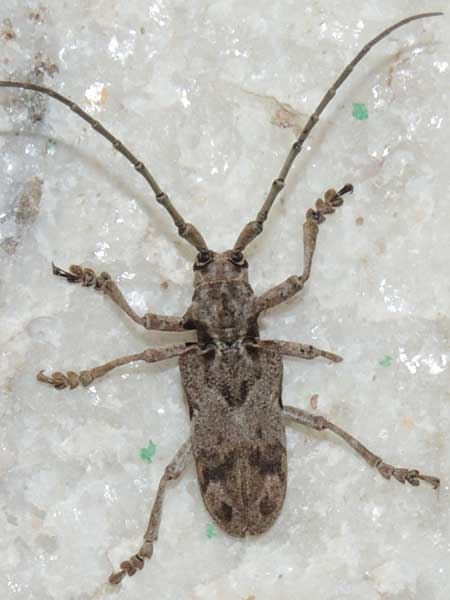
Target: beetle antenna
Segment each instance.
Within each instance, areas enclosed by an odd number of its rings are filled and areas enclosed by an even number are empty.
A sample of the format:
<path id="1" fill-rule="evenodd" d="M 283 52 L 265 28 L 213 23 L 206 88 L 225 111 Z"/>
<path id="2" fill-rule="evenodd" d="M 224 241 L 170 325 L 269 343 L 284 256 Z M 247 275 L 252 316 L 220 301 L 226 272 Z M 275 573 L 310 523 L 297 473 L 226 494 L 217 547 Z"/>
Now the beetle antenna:
<path id="1" fill-rule="evenodd" d="M 157 202 L 163 206 L 168 212 L 178 230 L 179 235 L 200 251 L 207 250 L 207 246 L 202 236 L 195 226 L 189 223 L 186 223 L 172 203 L 167 193 L 163 192 L 156 181 L 142 161 L 141 161 L 119 140 L 112 135 L 105 127 L 83 110 L 74 102 L 55 91 L 40 85 L 35 84 L 10 81 L 0 81 L 0 87 L 18 88 L 35 91 L 49 96 L 64 104 L 83 119 L 89 123 L 94 130 L 108 140 L 117 151 L 125 157 L 144 178 L 153 190 Z"/>
<path id="2" fill-rule="evenodd" d="M 317 107 L 306 123 L 298 138 L 293 145 L 282 167 L 277 179 L 273 181 L 271 188 L 255 220 L 248 223 L 241 232 L 234 246 L 234 250 L 241 251 L 262 232 L 264 223 L 277 196 L 284 186 L 286 178 L 296 157 L 300 152 L 305 141 L 318 121 L 320 116 L 335 94 L 338 89 L 350 75 L 356 65 L 361 61 L 371 48 L 395 30 L 415 20 L 436 16 L 443 15 L 443 12 L 430 12 L 411 16 L 402 20 L 387 28 L 366 44 L 349 64 L 345 68 L 325 94 Z"/>

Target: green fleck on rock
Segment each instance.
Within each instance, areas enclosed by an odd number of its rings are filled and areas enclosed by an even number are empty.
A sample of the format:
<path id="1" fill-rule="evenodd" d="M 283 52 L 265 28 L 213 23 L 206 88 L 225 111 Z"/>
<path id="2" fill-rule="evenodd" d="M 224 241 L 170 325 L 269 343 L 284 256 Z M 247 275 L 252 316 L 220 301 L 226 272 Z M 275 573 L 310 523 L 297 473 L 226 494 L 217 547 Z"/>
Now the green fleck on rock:
<path id="1" fill-rule="evenodd" d="M 143 461 L 150 464 L 152 461 L 155 455 L 156 451 L 156 445 L 150 440 L 147 447 L 140 450 L 140 456 Z"/>
<path id="2" fill-rule="evenodd" d="M 352 116 L 357 119 L 359 120 L 363 120 L 368 119 L 368 115 L 369 117 L 367 106 L 363 103 L 353 103 L 352 108 Z"/>
<path id="3" fill-rule="evenodd" d="M 51 138 L 49 138 L 47 142 L 47 154 L 52 155 L 54 155 L 56 151 L 56 141 Z"/>
<path id="4" fill-rule="evenodd" d="M 389 367 L 392 365 L 393 361 L 393 357 L 388 355 L 386 355 L 379 361 L 379 365 L 385 367 Z"/>
<path id="5" fill-rule="evenodd" d="M 217 534 L 217 532 L 214 524 L 213 523 L 209 523 L 207 524 L 206 533 L 207 537 L 210 539 L 216 536 Z"/>

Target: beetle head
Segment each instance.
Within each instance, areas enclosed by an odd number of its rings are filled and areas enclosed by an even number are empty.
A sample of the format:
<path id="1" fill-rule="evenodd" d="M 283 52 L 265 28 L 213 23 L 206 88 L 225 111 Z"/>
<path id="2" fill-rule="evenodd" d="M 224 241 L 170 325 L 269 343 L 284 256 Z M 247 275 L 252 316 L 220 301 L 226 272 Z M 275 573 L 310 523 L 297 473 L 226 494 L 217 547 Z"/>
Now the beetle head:
<path id="1" fill-rule="evenodd" d="M 248 264 L 241 251 L 230 250 L 220 253 L 208 249 L 199 252 L 197 256 L 193 267 L 195 275 L 194 282 L 195 287 L 203 283 L 221 281 L 243 281 L 248 282 Z"/>

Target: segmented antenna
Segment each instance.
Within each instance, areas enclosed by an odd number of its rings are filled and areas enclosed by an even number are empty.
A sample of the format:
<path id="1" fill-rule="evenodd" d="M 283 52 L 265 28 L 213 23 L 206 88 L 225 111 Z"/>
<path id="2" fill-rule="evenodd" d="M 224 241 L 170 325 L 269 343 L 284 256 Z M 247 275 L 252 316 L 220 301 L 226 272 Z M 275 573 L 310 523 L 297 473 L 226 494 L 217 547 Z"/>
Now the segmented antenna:
<path id="1" fill-rule="evenodd" d="M 285 180 L 294 161 L 300 152 L 305 141 L 318 121 L 320 116 L 335 94 L 338 89 L 350 75 L 354 68 L 364 57 L 370 50 L 376 44 L 387 36 L 393 31 L 415 20 L 436 16 L 443 15 L 443 12 L 431 12 L 414 15 L 404 19 L 391 26 L 383 31 L 365 45 L 356 56 L 346 67 L 326 93 L 322 99 L 314 112 L 309 118 L 300 135 L 292 147 L 282 167 L 277 179 L 273 182 L 270 190 L 260 210 L 257 215 L 256 220 L 248 223 L 241 232 L 234 246 L 234 250 L 241 251 L 262 232 L 264 223 L 277 196 L 284 186 Z"/>
<path id="2" fill-rule="evenodd" d="M 43 86 L 35 84 L 10 81 L 0 81 L 0 87 L 18 88 L 35 91 L 49 96 L 64 104 L 84 120 L 88 122 L 94 130 L 108 140 L 117 151 L 125 157 L 144 178 L 153 190 L 156 200 L 167 210 L 178 230 L 179 235 L 200 251 L 205 251 L 208 249 L 206 243 L 197 228 L 191 224 L 185 222 L 173 205 L 167 194 L 163 192 L 156 181 L 142 161 L 141 161 L 119 140 L 112 135 L 105 127 L 83 110 L 75 103 L 57 92 Z"/>

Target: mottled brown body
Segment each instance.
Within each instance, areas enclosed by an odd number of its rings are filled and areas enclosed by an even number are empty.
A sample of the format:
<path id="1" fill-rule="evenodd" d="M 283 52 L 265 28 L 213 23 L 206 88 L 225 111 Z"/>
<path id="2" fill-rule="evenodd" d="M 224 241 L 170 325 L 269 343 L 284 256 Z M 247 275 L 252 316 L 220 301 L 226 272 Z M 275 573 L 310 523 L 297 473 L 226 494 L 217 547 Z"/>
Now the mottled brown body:
<path id="1" fill-rule="evenodd" d="M 38 379 L 59 389 L 87 385 L 117 367 L 135 361 L 154 362 L 179 357 L 182 381 L 191 421 L 191 435 L 167 466 L 161 479 L 140 550 L 128 560 L 122 562 L 119 571 L 111 575 L 109 581 L 117 585 L 125 575 L 134 575 L 152 555 L 154 542 L 158 537 L 164 495 L 167 483 L 181 476 L 190 457 L 195 459 L 201 492 L 207 509 L 217 523 L 230 535 L 261 534 L 271 526 L 280 512 L 285 497 L 287 473 L 285 423 L 292 421 L 317 430 L 327 429 L 339 436 L 384 477 L 417 486 L 423 480 L 438 488 L 439 478 L 421 474 L 418 470 L 395 467 L 383 461 L 351 435 L 325 418 L 291 406 L 283 407 L 281 397 L 283 355 L 307 359 L 323 357 L 334 362 L 343 360 L 336 354 L 296 342 L 260 339 L 257 321 L 261 313 L 285 301 L 301 291 L 309 278 L 320 224 L 343 203 L 343 196 L 353 189 L 349 183 L 337 192 L 331 189 L 308 210 L 303 228 L 304 266 L 301 276 L 294 275 L 259 296 L 255 296 L 248 280 L 248 266 L 242 252 L 262 231 L 264 223 L 294 161 L 323 111 L 355 67 L 375 44 L 394 30 L 414 20 L 437 15 L 442 13 L 425 13 L 407 18 L 388 28 L 367 43 L 347 66 L 324 96 L 292 147 L 255 220 L 247 223 L 239 235 L 232 250 L 220 253 L 210 250 L 200 232 L 192 224 L 185 222 L 144 164 L 96 120 L 74 103 L 57 92 L 36 84 L 0 81 L 0 87 L 17 87 L 46 94 L 67 106 L 110 142 L 116 150 L 132 163 L 153 190 L 157 202 L 167 210 L 181 237 L 198 250 L 194 268 L 194 293 L 191 306 L 183 316 L 164 316 L 150 312 L 141 317 L 135 312 L 108 273 L 97 274 L 91 269 L 72 264 L 68 272 L 53 265 L 53 273 L 71 282 L 93 287 L 108 296 L 134 321 L 147 329 L 175 332 L 195 330 L 198 341 L 156 348 L 119 358 L 85 371 L 54 372 L 50 378 L 40 371 Z"/>
<path id="2" fill-rule="evenodd" d="M 191 419 L 191 431 L 192 451 L 196 465 L 201 492 L 208 511 L 221 528 L 231 535 L 238 536 L 262 533 L 272 525 L 281 510 L 286 493 L 287 467 L 285 427 L 281 407 L 282 362 L 280 353 L 276 347 L 265 347 L 239 341 L 231 346 L 215 346 L 206 351 L 199 350 L 180 357 L 180 366 L 182 381 Z"/>
<path id="3" fill-rule="evenodd" d="M 229 251 L 222 253 L 210 251 L 203 258 L 199 256 L 194 267 L 195 272 L 193 301 L 183 320 L 184 326 L 198 331 L 199 348 L 180 357 L 179 361 L 183 386 L 191 421 L 191 443 L 201 491 L 206 507 L 215 521 L 230 535 L 241 536 L 265 532 L 272 524 L 282 508 L 286 491 L 287 468 L 285 429 L 281 407 L 282 361 L 278 347 L 260 341 L 257 320 L 260 311 L 257 299 L 248 281 L 248 266 L 240 252 Z"/>

